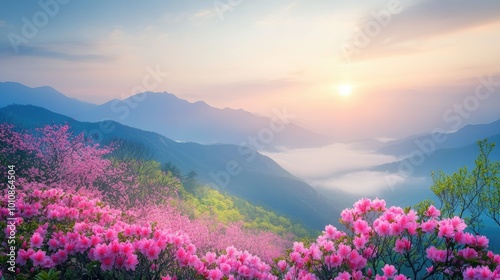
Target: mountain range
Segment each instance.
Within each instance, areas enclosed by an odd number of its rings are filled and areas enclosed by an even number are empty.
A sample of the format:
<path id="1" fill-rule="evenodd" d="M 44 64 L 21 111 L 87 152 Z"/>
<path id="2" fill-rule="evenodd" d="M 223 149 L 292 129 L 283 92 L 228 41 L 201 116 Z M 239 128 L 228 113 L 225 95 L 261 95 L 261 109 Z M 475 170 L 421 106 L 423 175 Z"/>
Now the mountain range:
<path id="1" fill-rule="evenodd" d="M 49 87 L 30 88 L 18 83 L 6 82 L 0 84 L 0 119 L 30 127 L 52 124 L 70 123 L 76 133 L 83 132 L 104 144 L 120 138 L 150 148 L 156 161 L 175 164 L 183 172 L 195 171 L 201 182 L 274 210 L 279 213 L 296 219 L 311 228 L 320 229 L 327 223 L 335 224 L 341 209 L 351 206 L 357 197 L 335 189 L 318 192 L 308 184 L 288 172 L 271 159 L 262 155 L 258 151 L 303 147 L 319 147 L 330 142 L 328 138 L 294 124 L 287 119 L 290 113 L 284 108 L 277 110 L 274 117 L 269 118 L 258 116 L 243 110 L 217 109 L 201 101 L 192 103 L 165 92 L 159 93 L 146 92 L 121 100 L 113 100 L 100 105 L 87 103 L 68 97 Z M 356 148 L 367 149 L 378 154 L 393 155 L 397 160 L 369 168 L 369 171 L 391 174 L 406 178 L 403 184 L 395 182 L 395 186 L 384 190 L 378 194 L 392 204 L 401 205 L 412 205 L 433 195 L 429 188 L 432 183 L 430 175 L 432 171 L 442 170 L 449 174 L 464 166 L 473 166 L 478 152 L 476 141 L 487 138 L 492 142 L 500 143 L 500 120 L 487 124 L 468 125 L 454 132 L 422 134 L 401 139 L 383 142 L 373 139 L 368 139 L 351 144 Z M 497 146 L 491 156 L 491 160 L 500 160 L 500 150 Z M 22 106 L 13 104 L 29 104 L 34 106 Z"/>
<path id="2" fill-rule="evenodd" d="M 276 108 L 273 112 L 271 117 L 258 116 L 241 109 L 237 110 L 228 108 L 220 109 L 210 106 L 204 102 L 200 101 L 192 103 L 166 92 L 160 93 L 146 92 L 131 96 L 122 100 L 115 99 L 100 105 L 83 102 L 76 99 L 70 98 L 50 87 L 43 87 L 31 88 L 21 84 L 12 82 L 1 82 L 0 87 L 0 107 L 12 104 L 29 105 L 39 106 L 81 121 L 95 122 L 105 120 L 112 120 L 127 125 L 149 131 L 156 132 L 176 141 L 185 142 L 193 142 L 205 144 L 225 144 L 244 145 L 259 150 L 275 150 L 281 147 L 287 148 L 314 147 L 325 145 L 331 142 L 329 138 L 296 125 L 293 121 L 294 115 L 285 108 Z"/>
<path id="3" fill-rule="evenodd" d="M 124 140 L 141 145 L 150 149 L 153 159 L 163 163 L 170 163 L 175 165 L 184 173 L 195 170 L 198 180 L 220 190 L 247 200 L 254 204 L 266 207 L 291 218 L 310 228 L 318 230 L 323 228 L 325 224 L 335 223 L 340 211 L 332 203 L 321 196 L 309 185 L 285 170 L 272 160 L 249 148 L 243 154 L 239 146 L 228 144 L 220 144 L 204 145 L 196 143 L 179 143 L 159 134 L 134 128 L 112 121 L 90 122 L 81 122 L 60 114 L 55 113 L 43 108 L 30 105 L 10 105 L 0 109 L 0 120 L 29 128 L 41 127 L 45 125 L 68 124 L 74 133 L 83 133 L 104 144 L 119 140 Z"/>

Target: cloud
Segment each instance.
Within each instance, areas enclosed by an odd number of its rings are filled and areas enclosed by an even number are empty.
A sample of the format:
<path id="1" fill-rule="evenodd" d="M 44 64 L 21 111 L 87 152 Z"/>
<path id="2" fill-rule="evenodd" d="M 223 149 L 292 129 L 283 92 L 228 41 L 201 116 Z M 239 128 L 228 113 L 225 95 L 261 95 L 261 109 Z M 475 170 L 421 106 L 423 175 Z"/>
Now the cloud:
<path id="1" fill-rule="evenodd" d="M 310 182 L 312 186 L 322 189 L 338 189 L 351 194 L 364 196 L 381 194 L 384 191 L 395 188 L 396 184 L 404 183 L 407 179 L 397 174 L 390 174 L 385 172 L 365 171 L 358 171 L 344 174 L 338 176 Z"/>
<path id="2" fill-rule="evenodd" d="M 266 153 L 266 155 L 272 158 L 287 170 L 291 172 L 295 175 L 304 179 L 318 180 L 319 179 L 327 179 L 351 172 L 369 169 L 371 167 L 390 162 L 397 161 L 395 157 L 386 155 L 376 154 L 372 152 L 354 149 L 351 145 L 339 143 L 319 148 L 311 148 L 291 150 L 278 153 Z"/>
<path id="3" fill-rule="evenodd" d="M 398 174 L 385 171 L 374 171 L 370 168 L 380 165 L 396 161 L 396 157 L 386 155 L 378 154 L 368 150 L 362 150 L 355 148 L 354 144 L 336 143 L 325 147 L 289 150 L 273 153 L 264 153 L 293 174 L 302 179 L 323 193 L 328 195 L 338 193 L 337 190 L 357 196 L 361 195 L 364 196 L 381 195 L 385 192 L 395 190 L 395 189 L 420 179 L 412 177 L 405 177 Z"/>
<path id="4" fill-rule="evenodd" d="M 5 20 L 1 20 L 0 18 L 0 27 L 4 27 L 7 26 L 7 22 Z"/>
<path id="5" fill-rule="evenodd" d="M 16 56 L 26 56 L 35 57 L 48 58 L 67 61 L 88 62 L 108 62 L 114 60 L 114 58 L 110 56 L 105 55 L 93 54 L 79 54 L 66 52 L 62 51 L 52 50 L 42 47 L 24 46 L 19 46 L 19 52 L 15 55 L 12 48 L 6 47 L 0 49 L 0 54 Z"/>
<path id="6" fill-rule="evenodd" d="M 194 14 L 189 18 L 191 19 L 193 19 L 208 18 L 216 15 L 216 12 L 213 10 L 208 9 L 204 9 L 204 10 L 199 11 Z"/>
<path id="7" fill-rule="evenodd" d="M 402 11 L 391 15 L 388 24 L 381 24 L 382 20 L 377 20 L 375 15 L 381 15 L 383 10 L 387 11 L 387 7 L 380 8 L 376 10 L 372 10 L 365 14 L 358 22 L 357 26 L 361 31 L 366 30 L 371 23 L 378 22 L 381 27 L 379 32 L 373 32 L 373 35 L 369 36 L 369 44 L 362 51 L 360 57 L 365 58 L 420 52 L 427 50 L 413 46 L 413 42 L 438 37 L 467 29 L 480 26 L 500 21 L 500 1 L 482 0 L 473 1 L 465 0 L 427 0 L 416 2 L 410 5 L 409 0 L 400 0 Z M 376 30 L 373 26 L 371 30 Z"/>

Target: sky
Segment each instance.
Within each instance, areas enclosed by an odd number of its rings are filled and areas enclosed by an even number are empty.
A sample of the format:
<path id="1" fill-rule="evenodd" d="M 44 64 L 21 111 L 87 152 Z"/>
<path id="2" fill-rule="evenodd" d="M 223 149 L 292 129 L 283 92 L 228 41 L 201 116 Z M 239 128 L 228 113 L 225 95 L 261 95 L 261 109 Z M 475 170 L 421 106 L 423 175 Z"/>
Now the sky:
<path id="1" fill-rule="evenodd" d="M 437 129 L 455 130 L 459 124 L 492 122 L 500 117 L 500 0 L 366 0 L 354 1 L 320 0 L 291 0 L 138 1 L 122 0 L 96 1 L 68 0 L 12 1 L 0 0 L 0 81 L 16 81 L 32 87 L 49 85 L 68 96 L 99 104 L 115 98 L 123 99 L 142 89 L 153 91 L 167 91 L 190 101 L 202 100 L 215 107 L 241 109 L 263 115 L 271 115 L 273 109 L 286 107 L 287 111 L 294 114 L 298 123 L 314 131 L 332 136 L 339 142 L 371 137 L 398 138 Z M 483 95 L 477 96 L 477 90 L 482 84 Z"/>

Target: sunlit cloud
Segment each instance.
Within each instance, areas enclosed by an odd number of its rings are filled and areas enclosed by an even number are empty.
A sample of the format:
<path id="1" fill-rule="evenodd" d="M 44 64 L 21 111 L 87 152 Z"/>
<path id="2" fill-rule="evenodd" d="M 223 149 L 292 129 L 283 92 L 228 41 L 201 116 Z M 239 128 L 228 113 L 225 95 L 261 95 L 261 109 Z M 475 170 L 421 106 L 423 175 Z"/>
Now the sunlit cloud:
<path id="1" fill-rule="evenodd" d="M 401 12 L 394 14 L 387 14 L 387 7 L 381 6 L 369 11 L 358 20 L 357 27 L 366 37 L 368 42 L 357 59 L 369 59 L 387 56 L 402 55 L 429 51 L 432 47 L 422 43 L 440 36 L 444 36 L 494 22 L 500 22 L 500 2 L 487 0 L 471 1 L 464 0 L 420 1 L 419 2 L 403 0 L 399 1 Z"/>
<path id="2" fill-rule="evenodd" d="M 215 11 L 210 9 L 206 9 L 199 11 L 194 14 L 190 17 L 190 19 L 194 19 L 209 18 L 217 15 Z"/>
<path id="3" fill-rule="evenodd" d="M 43 58 L 60 60 L 78 62 L 94 62 L 107 63 L 113 61 L 114 57 L 107 55 L 91 53 L 76 53 L 71 50 L 56 50 L 53 48 L 38 47 L 28 46 L 19 47 L 20 52 L 16 55 L 21 56 L 38 57 Z M 0 55 L 2 53 L 11 53 L 11 49 L 5 49 L 0 51 Z"/>

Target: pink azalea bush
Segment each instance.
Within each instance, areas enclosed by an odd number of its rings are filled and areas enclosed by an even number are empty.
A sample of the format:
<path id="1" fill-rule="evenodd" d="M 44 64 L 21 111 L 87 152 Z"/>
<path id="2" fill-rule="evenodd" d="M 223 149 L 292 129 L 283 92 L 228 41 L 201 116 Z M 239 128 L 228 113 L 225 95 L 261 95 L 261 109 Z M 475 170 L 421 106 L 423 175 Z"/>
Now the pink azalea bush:
<path id="1" fill-rule="evenodd" d="M 191 241 L 188 235 L 183 232 L 157 228 L 152 224 L 144 225 L 129 223 L 125 221 L 130 218 L 127 213 L 104 204 L 101 200 L 67 192 L 56 188 L 50 188 L 40 184 L 28 183 L 19 194 L 16 206 L 19 210 L 16 220 L 16 244 L 20 244 L 16 261 L 19 269 L 17 273 L 32 276 L 41 270 L 54 268 L 63 272 L 64 277 L 79 277 L 83 275 L 97 279 L 117 278 L 134 279 L 160 279 L 167 276 L 179 279 L 232 279 L 236 278 L 259 279 L 276 279 L 271 273 L 271 266 L 264 262 L 260 258 L 245 251 L 240 251 L 231 246 L 219 252 L 208 252 L 203 255 L 197 253 L 197 248 Z M 9 216 L 5 196 L 1 203 L 0 219 L 6 220 Z M 10 233 L 10 227 L 5 227 L 0 236 L 0 242 L 5 243 Z"/>
<path id="2" fill-rule="evenodd" d="M 154 221 L 158 228 L 166 228 L 175 231 L 182 231 L 188 234 L 191 240 L 203 254 L 210 251 L 221 251 L 230 246 L 234 246 L 238 248 L 244 248 L 249 252 L 257 255 L 270 264 L 276 258 L 281 256 L 286 249 L 292 244 L 291 238 L 284 238 L 274 233 L 254 230 L 248 230 L 243 228 L 243 222 L 237 222 L 228 224 L 224 224 L 208 217 L 200 217 L 196 219 L 190 219 L 173 207 L 151 206 L 146 209 L 140 209 L 135 216 L 137 217 L 136 221 L 140 223 L 146 223 Z"/>
<path id="3" fill-rule="evenodd" d="M 450 219 L 441 219 L 439 210 L 432 205 L 420 217 L 414 210 L 397 207 L 386 208 L 385 201 L 377 199 L 362 199 L 355 203 L 353 209 L 346 209 L 342 212 L 340 221 L 347 229 L 346 233 L 329 224 L 315 242 L 306 247 L 302 242 L 296 242 L 287 258 L 278 262 L 278 269 L 283 279 L 397 279 L 500 279 L 500 256 L 488 250 L 488 239 L 483 236 L 476 236 L 464 231 L 467 227 L 463 220 L 457 217 Z"/>

